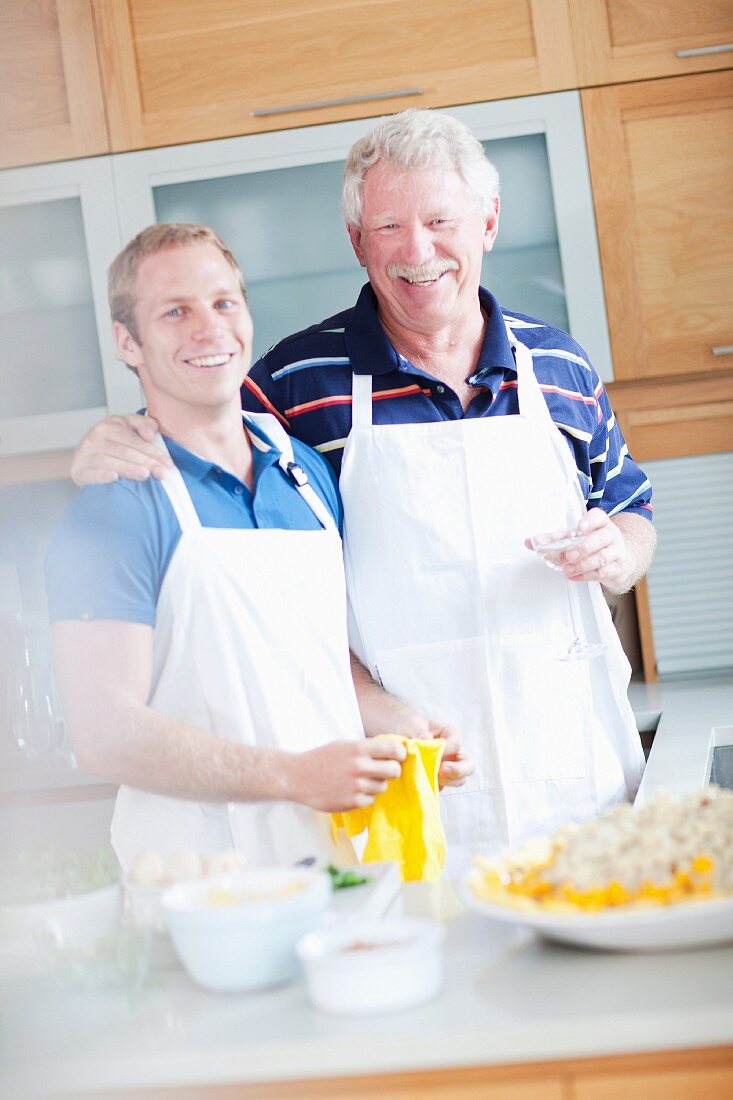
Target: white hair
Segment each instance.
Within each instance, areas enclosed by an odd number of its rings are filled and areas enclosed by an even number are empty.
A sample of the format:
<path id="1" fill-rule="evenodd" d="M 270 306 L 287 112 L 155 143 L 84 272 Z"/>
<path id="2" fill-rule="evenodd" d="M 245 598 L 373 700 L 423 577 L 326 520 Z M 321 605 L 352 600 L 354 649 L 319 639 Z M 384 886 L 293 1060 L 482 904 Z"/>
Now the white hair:
<path id="1" fill-rule="evenodd" d="M 466 124 L 450 115 L 431 110 L 411 108 L 397 114 L 380 118 L 369 133 L 355 142 L 349 151 L 345 164 L 342 197 L 342 211 L 347 223 L 359 227 L 361 223 L 364 179 L 367 172 L 378 160 L 384 159 L 405 170 L 442 167 L 456 169 L 476 201 L 482 216 L 487 215 L 499 194 L 499 176 L 496 168 L 486 155 L 483 147 Z"/>

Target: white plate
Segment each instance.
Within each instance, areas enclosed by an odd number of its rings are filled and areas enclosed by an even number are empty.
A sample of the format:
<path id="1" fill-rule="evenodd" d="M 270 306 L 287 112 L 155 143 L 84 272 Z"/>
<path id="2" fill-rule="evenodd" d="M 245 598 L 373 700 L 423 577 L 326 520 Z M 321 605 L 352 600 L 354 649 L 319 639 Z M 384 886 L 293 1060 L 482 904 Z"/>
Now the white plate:
<path id="1" fill-rule="evenodd" d="M 692 901 L 651 909 L 634 909 L 572 914 L 517 909 L 477 897 L 470 885 L 471 879 L 481 875 L 473 869 L 465 875 L 460 884 L 461 897 L 467 907 L 492 919 L 529 927 L 548 939 L 583 947 L 630 952 L 666 951 L 719 945 L 733 941 L 733 897 L 713 900 Z"/>

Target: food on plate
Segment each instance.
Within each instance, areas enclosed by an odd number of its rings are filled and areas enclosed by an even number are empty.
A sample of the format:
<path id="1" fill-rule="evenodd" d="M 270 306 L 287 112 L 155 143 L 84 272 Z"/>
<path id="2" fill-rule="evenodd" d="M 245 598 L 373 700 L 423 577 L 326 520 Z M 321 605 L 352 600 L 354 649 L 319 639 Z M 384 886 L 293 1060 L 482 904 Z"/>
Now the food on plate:
<path id="1" fill-rule="evenodd" d="M 733 895 L 733 792 L 710 786 L 676 801 L 664 794 L 638 809 L 626 803 L 618 804 L 585 823 L 565 825 L 554 837 L 533 840 L 511 854 L 494 858 L 476 857 L 477 872 L 471 876 L 470 885 L 477 897 L 516 908 L 571 913 L 671 905 L 687 901 Z"/>
<path id="2" fill-rule="evenodd" d="M 213 908 L 219 908 L 246 905 L 256 903 L 277 900 L 299 892 L 304 888 L 305 883 L 301 881 L 296 881 L 274 889 L 262 890 L 250 890 L 246 892 L 237 892 L 230 889 L 218 887 L 212 888 L 209 894 L 209 906 Z"/>
<path id="3" fill-rule="evenodd" d="M 240 896 L 229 890 L 221 888 L 216 888 L 211 890 L 209 897 L 209 903 L 212 908 L 216 908 L 240 905 L 242 900 Z"/>
<path id="4" fill-rule="evenodd" d="M 351 869 L 341 869 L 330 863 L 326 868 L 327 873 L 331 876 L 331 884 L 334 891 L 368 883 L 371 879 L 371 876 L 363 874 L 359 871 Z"/>
<path id="5" fill-rule="evenodd" d="M 247 862 L 242 854 L 233 849 L 211 852 L 204 856 L 205 875 L 233 874 L 239 872 L 246 866 Z"/>
<path id="6" fill-rule="evenodd" d="M 227 850 L 201 853 L 188 849 L 181 849 L 171 854 L 166 863 L 156 850 L 146 850 L 138 854 L 131 867 L 127 877 L 127 882 L 133 886 L 150 887 L 161 887 L 206 876 L 224 873 L 234 873 L 243 869 L 246 865 L 246 860 L 242 855 L 234 850 Z"/>
<path id="7" fill-rule="evenodd" d="M 180 850 L 172 853 L 170 857 L 166 868 L 169 879 L 174 882 L 184 881 L 201 877 L 204 873 L 204 861 L 200 853 L 190 850 Z"/>
<path id="8" fill-rule="evenodd" d="M 393 939 L 370 942 L 360 940 L 343 945 L 340 950 L 344 952 L 359 952 L 398 947 L 410 943 L 410 940 L 406 938 L 400 939 Z"/>
<path id="9" fill-rule="evenodd" d="M 139 854 L 136 858 L 129 873 L 129 880 L 135 885 L 149 887 L 157 886 L 163 881 L 165 873 L 165 865 L 161 855 L 157 851 L 147 850 Z"/>

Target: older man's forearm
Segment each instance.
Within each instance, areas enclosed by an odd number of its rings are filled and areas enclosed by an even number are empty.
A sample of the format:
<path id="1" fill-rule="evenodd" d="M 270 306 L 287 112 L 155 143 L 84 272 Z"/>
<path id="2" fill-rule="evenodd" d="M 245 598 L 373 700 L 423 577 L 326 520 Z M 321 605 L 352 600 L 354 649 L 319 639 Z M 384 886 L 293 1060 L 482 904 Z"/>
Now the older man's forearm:
<path id="1" fill-rule="evenodd" d="M 369 671 L 353 653 L 350 654 L 352 678 L 364 731 L 367 737 L 386 732 L 401 732 L 405 723 L 412 723 L 417 713 L 406 703 L 389 693 L 373 679 Z"/>
<path id="2" fill-rule="evenodd" d="M 653 524 L 643 517 L 635 514 L 623 513 L 610 517 L 623 536 L 625 549 L 625 572 L 611 584 L 603 585 L 611 592 L 618 595 L 630 590 L 646 573 L 652 561 L 657 541 L 657 536 Z"/>

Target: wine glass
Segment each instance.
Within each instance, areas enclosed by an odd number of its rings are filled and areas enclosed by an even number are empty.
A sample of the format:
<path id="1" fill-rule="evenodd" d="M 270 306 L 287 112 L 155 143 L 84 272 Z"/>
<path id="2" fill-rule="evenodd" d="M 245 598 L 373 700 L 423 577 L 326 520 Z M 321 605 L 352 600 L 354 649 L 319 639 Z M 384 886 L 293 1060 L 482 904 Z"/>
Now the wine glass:
<path id="1" fill-rule="evenodd" d="M 29 760 L 69 759 L 65 729 L 51 666 L 50 643 L 47 626 L 18 622 L 14 634 L 13 658 L 8 673 L 11 728 L 18 747 Z"/>
<path id="2" fill-rule="evenodd" d="M 574 582 L 566 581 L 565 585 L 573 633 L 573 639 L 565 649 L 556 655 L 556 659 L 564 661 L 576 661 L 593 659 L 604 654 L 607 648 L 603 642 L 591 643 L 581 639 L 577 623 L 580 617 L 580 611 L 577 601 L 577 592 Z M 583 532 L 573 529 L 556 538 L 542 535 L 531 538 L 531 546 L 540 556 L 545 564 L 554 571 L 562 571 L 563 567 L 560 558 L 561 552 L 581 542 L 585 537 Z"/>

